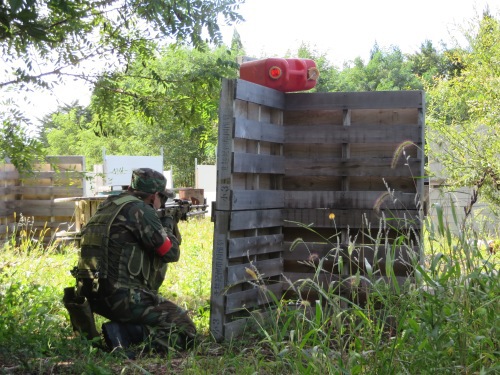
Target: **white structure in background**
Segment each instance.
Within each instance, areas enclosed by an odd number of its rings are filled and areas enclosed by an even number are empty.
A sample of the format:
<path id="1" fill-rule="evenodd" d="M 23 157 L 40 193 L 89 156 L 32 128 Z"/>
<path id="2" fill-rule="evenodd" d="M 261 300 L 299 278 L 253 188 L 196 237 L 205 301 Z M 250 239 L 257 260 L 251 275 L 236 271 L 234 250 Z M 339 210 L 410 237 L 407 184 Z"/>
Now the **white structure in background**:
<path id="1" fill-rule="evenodd" d="M 472 188 L 467 188 L 451 189 L 446 183 L 446 179 L 442 177 L 443 168 L 440 164 L 429 160 L 429 168 L 432 174 L 429 183 L 429 214 L 436 226 L 438 222 L 436 210 L 432 206 L 438 204 L 442 207 L 444 221 L 452 232 L 457 233 L 461 230 L 460 227 L 465 217 L 465 213 L 464 209 L 469 205 L 472 195 Z M 491 237 L 498 233 L 498 220 L 485 202 L 479 200 L 473 206 L 472 212 L 474 216 L 474 220 L 468 224 L 479 233 L 490 233 Z M 458 225 L 454 224 L 456 220 Z"/>
<path id="2" fill-rule="evenodd" d="M 101 165 L 94 165 L 94 177 L 92 181 L 88 181 L 88 188 L 89 196 L 93 196 L 114 190 L 122 190 L 123 186 L 129 186 L 132 170 L 141 167 L 148 167 L 160 171 L 163 169 L 163 150 L 162 148 L 160 156 L 129 156 L 107 155 L 103 149 L 103 157 L 104 163 Z M 207 211 L 209 217 L 211 214 L 212 205 L 216 198 L 216 178 L 217 174 L 215 165 L 198 165 L 195 158 L 195 189 L 203 189 L 203 195 L 208 206 Z M 167 180 L 167 188 L 175 190 L 183 187 L 174 186 L 172 169 L 163 172 Z"/>
<path id="3" fill-rule="evenodd" d="M 212 204 L 216 199 L 216 178 L 217 174 L 215 165 L 197 165 L 197 159 L 195 159 L 195 189 L 204 189 L 204 196 L 206 200 L 208 215 L 211 215 Z"/>
<path id="4" fill-rule="evenodd" d="M 154 169 L 158 171 L 162 171 L 167 180 L 167 188 L 172 189 L 173 185 L 172 170 L 163 171 L 163 148 L 159 156 L 133 156 L 107 155 L 103 148 L 103 165 L 94 165 L 94 176 L 93 183 L 87 191 L 91 191 L 93 195 L 114 190 L 122 190 L 123 186 L 128 186 L 130 183 L 132 171 L 137 168 L 146 167 Z"/>

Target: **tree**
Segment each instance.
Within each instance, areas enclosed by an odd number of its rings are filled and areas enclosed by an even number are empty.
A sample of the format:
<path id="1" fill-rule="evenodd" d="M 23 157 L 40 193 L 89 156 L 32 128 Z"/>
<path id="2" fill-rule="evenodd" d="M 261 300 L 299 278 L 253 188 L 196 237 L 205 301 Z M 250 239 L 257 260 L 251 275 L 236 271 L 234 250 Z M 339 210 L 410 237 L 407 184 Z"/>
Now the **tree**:
<path id="1" fill-rule="evenodd" d="M 478 23 L 477 31 L 471 30 L 466 35 L 469 45 L 467 49 L 454 49 L 454 58 L 461 67 L 456 73 L 440 81 L 429 90 L 428 118 L 427 122 L 429 130 L 428 139 L 428 151 L 430 158 L 441 164 L 444 168 L 442 173 L 449 185 L 456 187 L 470 187 L 474 189 L 471 203 L 481 196 L 498 207 L 500 203 L 500 64 L 500 57 L 500 21 L 486 13 Z"/>
<path id="2" fill-rule="evenodd" d="M 398 47 L 392 47 L 386 51 L 375 44 L 371 52 L 370 58 L 367 64 L 359 57 L 355 58 L 352 62 L 345 64 L 341 72 L 331 70 L 328 78 L 330 91 L 373 91 L 396 90 L 413 90 L 422 88 L 422 82 L 412 70 L 412 65 Z"/>
<path id="3" fill-rule="evenodd" d="M 0 90 L 5 90 L 13 86 L 18 90 L 49 89 L 65 77 L 80 79 L 94 85 L 105 81 L 107 85 L 115 76 L 112 72 L 119 70 L 126 75 L 127 67 L 140 56 L 156 56 L 158 48 L 175 42 L 190 44 L 197 48 L 206 48 L 208 43 L 221 43 L 221 35 L 218 22 L 235 23 L 243 20 L 237 11 L 243 0 L 100 0 L 50 0 L 42 2 L 34 0 L 11 0 L 0 3 L 0 46 L 4 70 L 0 78 Z M 7 113 L 1 113 L 0 122 L 5 123 Z M 12 161 L 19 158 L 11 156 Z"/>
<path id="4" fill-rule="evenodd" d="M 448 78 L 459 74 L 463 67 L 459 59 L 456 58 L 458 52 L 459 54 L 461 49 L 447 49 L 446 45 L 442 45 L 443 51 L 438 51 L 433 45 L 431 41 L 427 40 L 421 46 L 419 52 L 408 56 L 408 60 L 412 65 L 412 70 L 423 82 L 427 86 L 432 85 L 435 81 Z"/>

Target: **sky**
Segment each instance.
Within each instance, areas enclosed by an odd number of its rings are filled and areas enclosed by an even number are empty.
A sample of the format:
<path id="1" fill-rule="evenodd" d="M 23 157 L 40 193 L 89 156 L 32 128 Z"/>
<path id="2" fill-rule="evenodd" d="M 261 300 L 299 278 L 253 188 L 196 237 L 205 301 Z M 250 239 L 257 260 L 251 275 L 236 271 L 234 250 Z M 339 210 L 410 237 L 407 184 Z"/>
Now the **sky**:
<path id="1" fill-rule="evenodd" d="M 397 46 L 405 53 L 415 53 L 426 40 L 431 40 L 437 48 L 441 41 L 450 42 L 453 38 L 461 35 L 460 28 L 482 13 L 488 4 L 492 14 L 497 15 L 500 8 L 500 0 L 342 0 L 247 0 L 240 10 L 246 21 L 236 26 L 248 56 L 257 58 L 266 57 L 282 57 L 289 51 L 294 52 L 304 42 L 319 52 L 326 54 L 330 62 L 339 67 L 345 62 L 360 57 L 366 61 L 375 43 L 382 48 Z M 234 27 L 224 27 L 225 42 L 230 43 Z"/>
<path id="2" fill-rule="evenodd" d="M 248 0 L 240 8 L 240 12 L 245 19 L 242 23 L 230 27 L 222 26 L 225 45 L 229 45 L 235 28 L 240 35 L 247 56 L 258 58 L 286 56 L 288 51 L 295 52 L 302 43 L 308 44 L 311 49 L 327 56 L 330 62 L 340 68 L 344 62 L 353 61 L 357 56 L 366 61 L 375 43 L 382 49 L 398 46 L 404 53 L 416 53 L 425 40 L 431 40 L 437 49 L 443 40 L 450 48 L 453 44 L 453 39 L 463 35 L 461 29 L 481 14 L 488 5 L 492 14 L 500 17 L 500 0 L 343 0 Z M 58 106 L 71 103 L 77 100 L 83 105 L 88 105 L 90 97 L 90 88 L 76 82 L 71 82 L 55 89 L 53 95 L 31 95 L 32 103 L 25 106 L 33 119 L 40 118 L 49 113 L 56 110 Z"/>

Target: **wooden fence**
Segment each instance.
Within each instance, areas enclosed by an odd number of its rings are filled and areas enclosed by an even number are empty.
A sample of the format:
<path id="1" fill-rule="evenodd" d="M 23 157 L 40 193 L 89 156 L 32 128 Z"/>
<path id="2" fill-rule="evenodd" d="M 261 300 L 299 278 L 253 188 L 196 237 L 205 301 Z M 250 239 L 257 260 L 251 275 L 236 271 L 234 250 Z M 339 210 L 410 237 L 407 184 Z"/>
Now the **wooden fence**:
<path id="1" fill-rule="evenodd" d="M 32 238 L 37 239 L 43 237 L 44 243 L 54 239 L 55 233 L 62 230 L 70 230 L 74 224 L 74 218 L 75 206 L 74 202 L 54 202 L 58 198 L 83 196 L 85 183 L 84 173 L 85 167 L 83 156 L 50 156 L 42 163 L 33 166 L 34 174 L 21 175 L 12 164 L 0 164 L 0 240 L 4 240 L 9 234 L 16 233 L 16 229 L 21 225 L 28 229 Z"/>
<path id="2" fill-rule="evenodd" d="M 210 329 L 216 340 L 229 339 L 246 328 L 250 311 L 264 309 L 269 301 L 269 293 L 282 297 L 316 299 L 314 295 L 292 295 L 289 284 L 299 280 L 316 277 L 324 285 L 340 284 L 347 277 L 345 269 L 365 274 L 367 262 L 380 277 L 386 277 L 385 260 L 391 258 L 395 274 L 401 283 L 412 274 L 411 262 L 420 255 L 419 241 L 424 190 L 423 169 L 424 94 L 420 91 L 333 93 L 283 93 L 241 80 L 225 80 L 221 94 L 217 164 L 217 183 L 214 238 Z M 409 238 L 403 246 L 386 246 L 403 235 Z M 323 271 L 317 274 L 314 265 L 323 258 Z M 382 233 L 388 240 L 378 244 L 375 239 Z M 339 257 L 343 260 L 344 268 L 339 267 Z"/>

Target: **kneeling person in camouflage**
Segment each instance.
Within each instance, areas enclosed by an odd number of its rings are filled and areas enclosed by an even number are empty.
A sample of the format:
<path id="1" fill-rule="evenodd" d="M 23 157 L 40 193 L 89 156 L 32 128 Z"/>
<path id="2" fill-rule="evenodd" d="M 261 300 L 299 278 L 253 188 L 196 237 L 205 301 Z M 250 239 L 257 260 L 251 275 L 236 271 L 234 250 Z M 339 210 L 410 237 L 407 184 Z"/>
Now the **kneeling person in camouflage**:
<path id="1" fill-rule="evenodd" d="M 133 171 L 131 183 L 127 191 L 119 195 L 109 197 L 100 205 L 98 210 L 82 230 L 81 251 L 77 273 L 77 294 L 86 297 L 92 311 L 112 321 L 102 325 L 103 333 L 106 343 L 110 349 L 123 348 L 146 341 L 154 351 L 165 352 L 170 347 L 185 349 L 192 345 L 196 332 L 195 325 L 185 310 L 157 294 L 164 279 L 168 263 L 178 261 L 180 254 L 179 242 L 173 231 L 178 232 L 174 218 L 170 216 L 158 217 L 155 211 L 161 207 L 167 179 L 160 173 L 148 168 L 141 168 Z"/>

